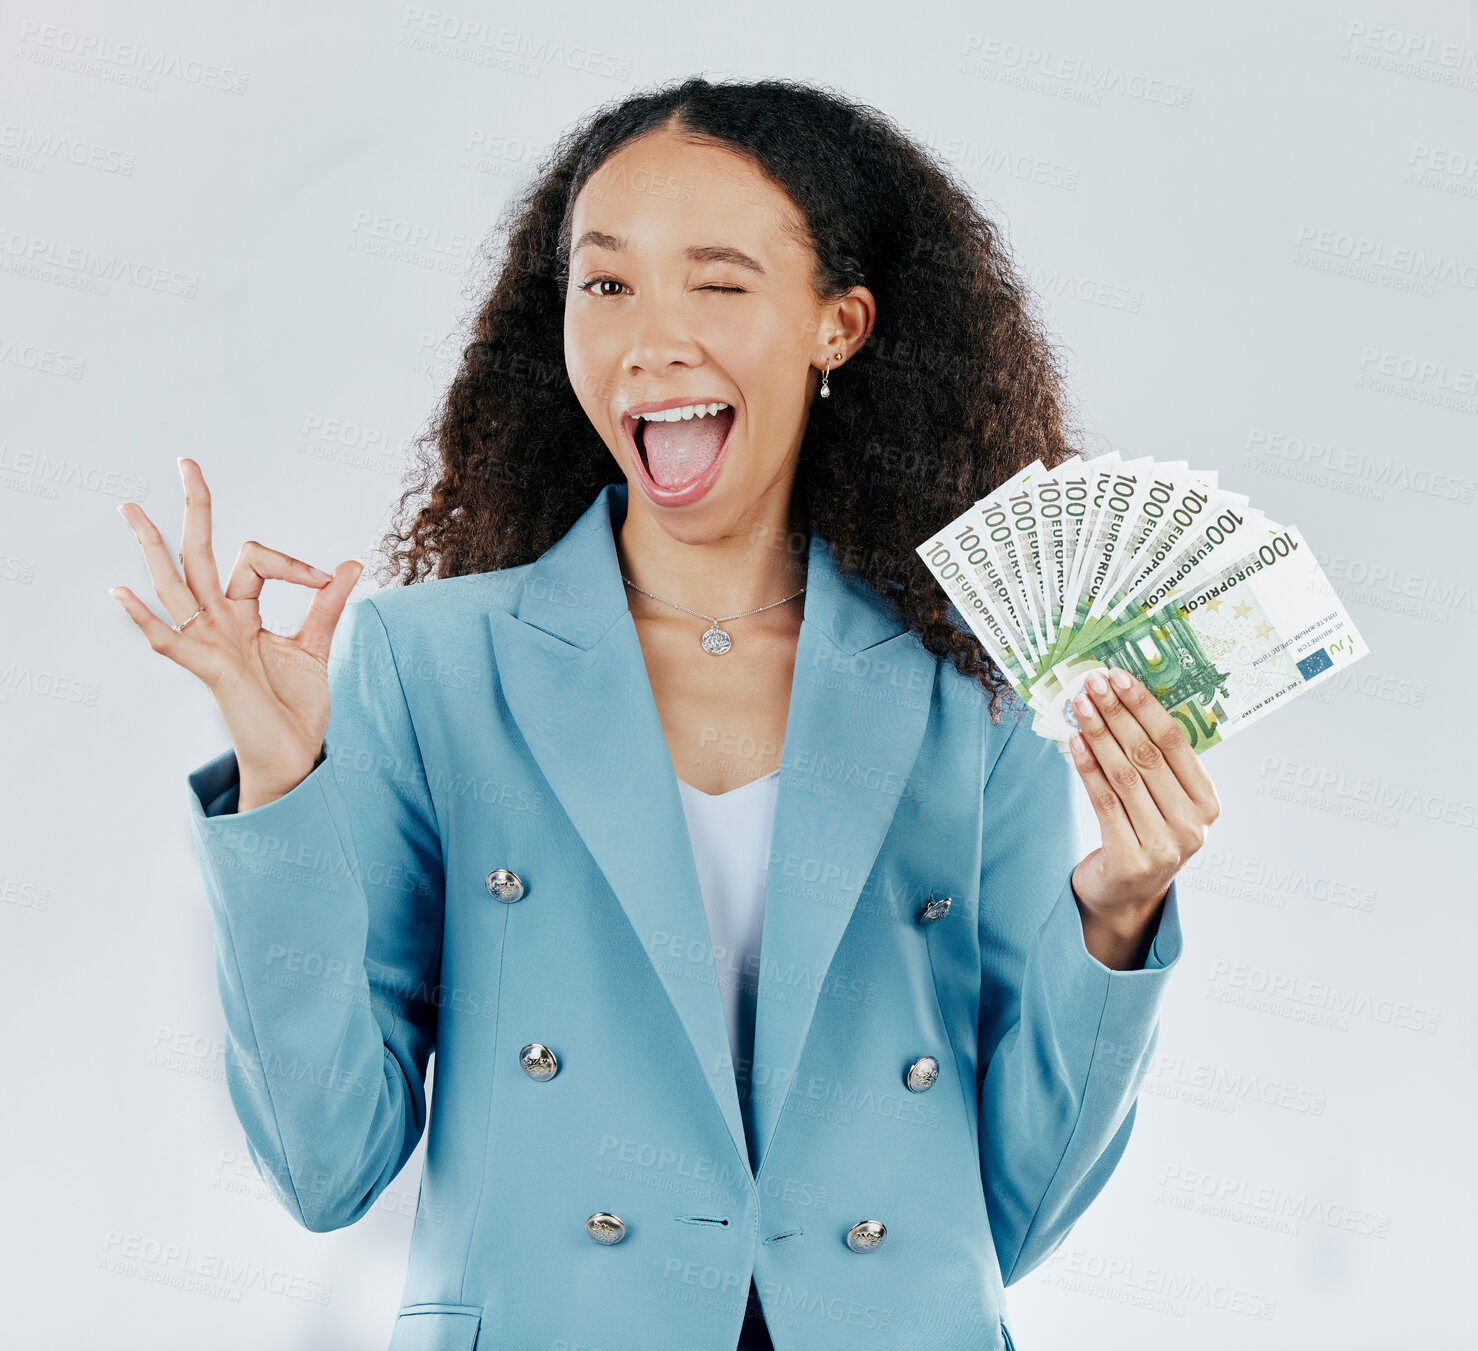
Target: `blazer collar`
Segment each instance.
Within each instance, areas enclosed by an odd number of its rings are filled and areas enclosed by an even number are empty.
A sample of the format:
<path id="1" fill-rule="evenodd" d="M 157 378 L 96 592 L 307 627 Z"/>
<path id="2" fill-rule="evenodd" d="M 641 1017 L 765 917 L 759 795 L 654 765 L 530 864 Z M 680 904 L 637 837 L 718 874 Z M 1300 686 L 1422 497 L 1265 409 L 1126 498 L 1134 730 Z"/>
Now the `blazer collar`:
<path id="1" fill-rule="evenodd" d="M 798 1065 L 826 974 L 893 818 L 921 745 L 935 686 L 937 663 L 888 606 L 860 580 L 843 577 L 828 543 L 811 530 L 807 576 L 767 873 L 754 1047 L 755 1086 L 746 1109 L 757 1166 L 746 1148 L 746 1110 L 739 1102 L 709 929 L 676 777 L 615 552 L 615 531 L 625 517 L 628 484 L 607 485 L 568 532 L 527 568 L 514 610 L 488 609 L 494 659 L 509 710 L 563 811 L 576 828 L 624 910 L 639 942 L 666 990 L 746 1170 L 763 1171 L 763 1159 Z M 613 1036 L 651 1035 L 650 1027 L 612 1028 Z"/>

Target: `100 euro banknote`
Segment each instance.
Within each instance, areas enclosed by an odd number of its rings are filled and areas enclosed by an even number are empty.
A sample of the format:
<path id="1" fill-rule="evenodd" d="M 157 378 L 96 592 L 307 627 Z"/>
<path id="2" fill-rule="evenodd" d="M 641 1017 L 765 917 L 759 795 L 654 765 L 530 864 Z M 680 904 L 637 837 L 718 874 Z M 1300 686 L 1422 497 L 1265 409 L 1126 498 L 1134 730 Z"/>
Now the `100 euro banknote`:
<path id="1" fill-rule="evenodd" d="M 1095 630 L 1086 642 L 1029 685 L 1035 730 L 1056 740 L 1065 740 L 1079 725 L 1071 703 L 1092 671 L 1118 667 L 1139 678 L 1179 724 L 1198 754 L 1368 654 L 1368 648 L 1296 526 L 1269 526 L 1256 548 L 1198 585 L 1150 605 L 1131 602 L 1117 622 Z"/>
<path id="2" fill-rule="evenodd" d="M 1136 528 L 1130 556 L 1115 560 L 1114 579 L 1128 586 L 1100 591 L 1089 620 L 1086 601 L 1070 616 L 1058 608 L 1061 626 L 1045 644 L 1020 598 L 1023 587 L 1045 584 L 1039 595 L 1067 594 L 1070 604 L 1078 583 L 1059 572 L 1030 577 L 1033 552 L 990 547 L 992 505 L 1016 490 L 1019 474 L 1003 493 L 990 495 L 916 550 L 1022 700 L 1034 710 L 1033 728 L 1067 753 L 1067 740 L 1078 725 L 1071 701 L 1091 672 L 1119 666 L 1139 678 L 1176 720 L 1198 754 L 1367 654 L 1367 647 L 1296 526 L 1277 526 L 1230 494 L 1223 502 L 1244 504 L 1232 517 L 1207 515 L 1217 546 L 1211 549 L 1196 528 L 1173 548 L 1151 547 L 1157 539 L 1174 541 L 1172 528 Z M 1074 552 L 1072 578 L 1088 576 L 1094 535 L 1085 529 Z"/>

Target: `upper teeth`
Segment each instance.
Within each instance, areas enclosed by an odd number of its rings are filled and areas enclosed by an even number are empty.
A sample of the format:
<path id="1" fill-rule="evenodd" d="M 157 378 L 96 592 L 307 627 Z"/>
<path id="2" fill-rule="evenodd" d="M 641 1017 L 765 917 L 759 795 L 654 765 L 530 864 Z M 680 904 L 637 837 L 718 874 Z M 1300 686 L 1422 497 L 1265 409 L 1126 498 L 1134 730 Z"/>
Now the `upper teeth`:
<path id="1" fill-rule="evenodd" d="M 730 407 L 724 402 L 712 402 L 705 404 L 693 404 L 635 415 L 638 419 L 657 421 L 672 421 L 689 419 L 695 416 L 702 417 L 714 414 L 719 410 Z"/>

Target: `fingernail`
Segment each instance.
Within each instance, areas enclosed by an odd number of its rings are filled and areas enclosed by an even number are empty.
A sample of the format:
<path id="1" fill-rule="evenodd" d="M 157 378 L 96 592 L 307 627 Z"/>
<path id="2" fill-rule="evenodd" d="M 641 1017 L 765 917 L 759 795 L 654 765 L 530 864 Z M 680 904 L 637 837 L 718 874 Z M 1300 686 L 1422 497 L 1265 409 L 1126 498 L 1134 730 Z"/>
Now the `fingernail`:
<path id="1" fill-rule="evenodd" d="M 121 599 L 119 587 L 112 587 L 108 589 L 108 594 L 115 599 Z"/>
<path id="2" fill-rule="evenodd" d="M 1129 673 L 1121 669 L 1114 669 L 1111 674 L 1110 678 L 1115 686 L 1122 690 L 1130 688 L 1131 680 Z"/>
<path id="3" fill-rule="evenodd" d="M 313 565 L 310 570 L 317 576 L 326 580 L 330 580 L 333 575 Z"/>
<path id="4" fill-rule="evenodd" d="M 1085 720 L 1091 720 L 1097 716 L 1097 711 L 1089 697 L 1081 694 L 1073 701 L 1080 717 Z"/>
<path id="5" fill-rule="evenodd" d="M 1093 675 L 1089 676 L 1086 683 L 1096 694 L 1101 694 L 1106 693 L 1109 687 L 1107 682 L 1101 673 L 1095 672 Z"/>

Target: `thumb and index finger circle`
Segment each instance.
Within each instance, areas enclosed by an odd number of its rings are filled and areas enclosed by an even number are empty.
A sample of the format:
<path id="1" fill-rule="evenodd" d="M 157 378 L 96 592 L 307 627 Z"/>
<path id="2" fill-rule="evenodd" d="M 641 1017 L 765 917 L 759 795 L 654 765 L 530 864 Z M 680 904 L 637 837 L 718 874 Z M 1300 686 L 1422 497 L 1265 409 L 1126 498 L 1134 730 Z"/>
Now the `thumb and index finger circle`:
<path id="1" fill-rule="evenodd" d="M 258 601 L 266 580 L 282 580 L 309 587 L 315 592 L 307 615 L 295 638 L 299 646 L 326 665 L 333 633 L 349 597 L 362 572 L 362 565 L 356 559 L 342 563 L 330 574 L 302 560 L 253 540 L 245 542 L 224 593 L 227 599 Z"/>

